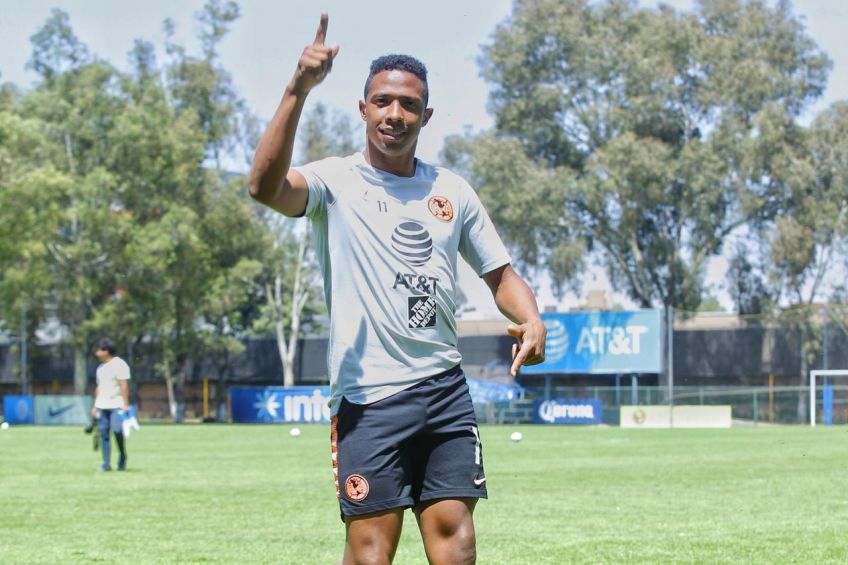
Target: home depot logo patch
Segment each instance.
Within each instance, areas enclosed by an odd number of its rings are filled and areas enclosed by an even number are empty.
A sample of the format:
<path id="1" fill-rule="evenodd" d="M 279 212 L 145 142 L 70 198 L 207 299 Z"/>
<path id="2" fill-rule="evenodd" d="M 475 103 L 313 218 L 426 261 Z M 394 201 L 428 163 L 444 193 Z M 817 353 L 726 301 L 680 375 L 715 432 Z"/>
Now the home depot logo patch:
<path id="1" fill-rule="evenodd" d="M 427 328 L 436 326 L 436 302 L 435 297 L 431 296 L 407 296 L 408 304 L 408 328 Z"/>

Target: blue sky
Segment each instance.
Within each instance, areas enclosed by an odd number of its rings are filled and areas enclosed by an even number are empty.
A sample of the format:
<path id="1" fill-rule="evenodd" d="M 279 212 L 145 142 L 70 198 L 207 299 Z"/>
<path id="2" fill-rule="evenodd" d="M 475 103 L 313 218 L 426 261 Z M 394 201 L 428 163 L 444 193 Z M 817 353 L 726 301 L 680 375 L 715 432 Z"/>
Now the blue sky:
<path id="1" fill-rule="evenodd" d="M 493 121 L 486 111 L 487 87 L 480 77 L 476 58 L 498 23 L 510 14 L 511 0 L 430 0 L 423 2 L 372 0 L 281 0 L 277 1 L 241 0 L 242 14 L 221 46 L 222 58 L 240 93 L 254 113 L 265 119 L 271 116 L 304 46 L 313 40 L 321 10 L 327 10 L 330 17 L 327 42 L 341 45 L 331 76 L 310 95 L 310 104 L 320 101 L 348 114 L 358 124 L 356 109 L 370 60 L 388 52 L 404 52 L 418 57 L 429 67 L 430 103 L 436 110 L 419 143 L 419 157 L 435 161 L 445 136 L 470 128 L 476 131 L 490 127 Z M 197 52 L 195 13 L 203 6 L 203 0 L 150 0 L 131 2 L 116 0 L 0 0 L 0 80 L 27 87 L 36 77 L 24 68 L 31 51 L 30 36 L 40 27 L 54 7 L 67 11 L 76 34 L 94 53 L 120 67 L 126 67 L 126 55 L 137 37 L 162 45 L 162 21 L 169 16 L 177 23 L 177 41 Z M 796 0 L 792 3 L 811 35 L 834 62 L 826 94 L 804 115 L 807 120 L 834 101 L 848 98 L 848 42 L 844 38 L 848 23 L 848 0 Z M 460 275 L 467 295 L 484 295 L 477 306 L 486 311 L 494 310 L 486 288 L 465 269 Z M 720 258 L 710 270 L 710 278 L 716 285 L 715 293 L 727 303 L 726 295 L 721 288 L 723 263 Z M 608 287 L 602 273 L 595 269 L 586 277 L 586 290 Z M 693 0 L 673 0 L 664 2 L 684 11 L 692 8 Z M 542 288 L 540 306 L 556 303 Z M 571 295 L 562 306 L 572 305 L 580 299 Z M 643 6 L 655 6 L 658 2 L 641 0 Z"/>

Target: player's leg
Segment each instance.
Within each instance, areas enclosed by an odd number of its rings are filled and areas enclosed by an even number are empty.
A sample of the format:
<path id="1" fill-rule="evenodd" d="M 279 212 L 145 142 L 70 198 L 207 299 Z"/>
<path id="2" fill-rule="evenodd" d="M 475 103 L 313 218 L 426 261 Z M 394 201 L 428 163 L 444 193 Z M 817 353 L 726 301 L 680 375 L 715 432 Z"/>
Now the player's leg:
<path id="1" fill-rule="evenodd" d="M 331 441 L 337 492 L 342 518 L 346 526 L 346 539 L 343 563 L 390 563 L 395 553 L 401 532 L 404 509 L 413 506 L 411 465 L 407 443 L 424 422 L 422 406 L 416 406 L 405 390 L 395 395 L 369 405 L 354 404 L 343 399 L 331 424 Z"/>
<path id="2" fill-rule="evenodd" d="M 116 444 L 118 448 L 119 454 L 118 462 L 117 466 L 118 470 L 124 470 L 126 465 L 126 454 L 124 438 L 122 431 L 122 424 L 119 410 L 115 409 L 110 411 L 109 422 L 110 429 L 115 439 Z"/>
<path id="3" fill-rule="evenodd" d="M 385 565 L 392 563 L 399 541 L 402 528 L 404 508 L 400 508 L 363 516 L 345 516 L 346 536 L 343 565 L 357 565 L 362 564 Z"/>
<path id="4" fill-rule="evenodd" d="M 101 469 L 104 470 L 110 470 L 110 440 L 111 424 L 110 422 L 111 410 L 105 410 L 101 409 L 99 414 L 98 425 L 98 431 L 101 441 L 101 450 L 103 462 Z"/>
<path id="5" fill-rule="evenodd" d="M 117 467 L 118 470 L 125 470 L 127 458 L 125 444 L 125 439 L 123 433 L 123 427 L 119 410 L 115 410 L 111 411 L 110 424 L 111 430 L 114 435 L 119 452 L 119 457 Z"/>
<path id="6" fill-rule="evenodd" d="M 435 564 L 459 564 L 474 563 L 476 559 L 476 541 L 473 514 L 477 499 L 487 497 L 486 480 L 483 464 L 482 447 L 473 407 L 463 373 L 458 369 L 431 380 L 428 390 L 421 390 L 427 397 L 427 427 L 429 433 L 418 437 L 410 448 L 414 472 L 413 496 L 416 501 L 414 508 L 429 561 Z"/>
<path id="7" fill-rule="evenodd" d="M 473 518 L 473 511 L 477 501 L 476 497 L 464 499 L 449 499 L 426 502 L 418 505 L 414 510 L 422 537 L 428 561 L 434 565 L 463 565 L 476 563 L 476 539 Z"/>

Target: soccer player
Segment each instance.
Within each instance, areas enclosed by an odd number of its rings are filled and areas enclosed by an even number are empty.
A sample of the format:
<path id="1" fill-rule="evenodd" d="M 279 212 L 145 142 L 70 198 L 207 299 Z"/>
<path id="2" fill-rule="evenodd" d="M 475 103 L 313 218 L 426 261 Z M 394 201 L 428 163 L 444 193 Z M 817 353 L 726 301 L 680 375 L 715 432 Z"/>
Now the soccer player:
<path id="1" fill-rule="evenodd" d="M 514 322 L 506 330 L 520 342 L 513 346 L 513 375 L 521 366 L 543 362 L 546 331 L 530 288 L 510 267 L 510 258 L 475 192 L 461 177 L 414 157 L 419 133 L 431 118 L 426 69 L 416 58 L 399 55 L 384 56 L 373 61 L 358 108 L 366 127 L 366 149 L 345 158 L 334 157 L 292 168 L 291 161 L 297 125 L 308 93 L 328 75 L 340 47 L 324 45 L 329 17 L 323 13 L 313 44 L 307 46 L 257 149 L 248 185 L 251 197 L 287 216 L 308 216 L 312 224 L 330 318 L 329 367 L 331 395 L 333 469 L 346 537 L 343 563 L 390 563 L 397 548 L 405 508 L 413 508 L 430 563 L 475 563 L 476 556 L 473 512 L 477 499 L 487 497 L 479 433 L 458 353 L 454 313 L 458 254 L 462 256 L 488 284 L 501 311 Z"/>
<path id="2" fill-rule="evenodd" d="M 117 468 L 120 472 L 126 469 L 127 459 L 125 440 L 122 429 L 121 410 L 125 413 L 129 411 L 129 390 L 130 368 L 124 360 L 117 356 L 115 344 L 109 338 L 103 338 L 96 344 L 95 355 L 101 363 L 96 370 L 96 385 L 94 393 L 94 404 L 92 408 L 92 415 L 98 419 L 98 428 L 100 436 L 103 462 L 100 468 L 103 471 L 111 471 L 110 431 L 114 434 L 119 451 Z"/>

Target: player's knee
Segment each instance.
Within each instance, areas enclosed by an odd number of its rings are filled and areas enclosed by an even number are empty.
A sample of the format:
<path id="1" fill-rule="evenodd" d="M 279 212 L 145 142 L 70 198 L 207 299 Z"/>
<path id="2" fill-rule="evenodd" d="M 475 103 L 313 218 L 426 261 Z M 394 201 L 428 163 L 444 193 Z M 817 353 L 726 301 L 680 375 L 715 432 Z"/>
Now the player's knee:
<path id="1" fill-rule="evenodd" d="M 460 564 L 472 564 L 476 562 L 476 537 L 473 527 L 461 527 L 455 531 L 454 535 L 450 539 L 456 559 L 455 563 Z"/>
<path id="2" fill-rule="evenodd" d="M 448 541 L 449 546 L 445 554 L 450 557 L 444 562 L 453 565 L 473 565 L 476 561 L 476 543 L 473 535 L 469 536 L 465 535 L 456 535 Z"/>
<path id="3" fill-rule="evenodd" d="M 476 563 L 476 545 L 473 536 L 453 536 L 453 537 L 439 540 L 438 542 L 425 543 L 426 550 L 430 563 L 437 565 L 472 565 Z"/>
<path id="4" fill-rule="evenodd" d="M 466 521 L 441 521 L 430 539 L 425 541 L 428 548 L 428 554 L 439 557 L 432 559 L 433 563 L 457 565 L 464 565 L 476 563 L 476 538 L 473 523 Z"/>

